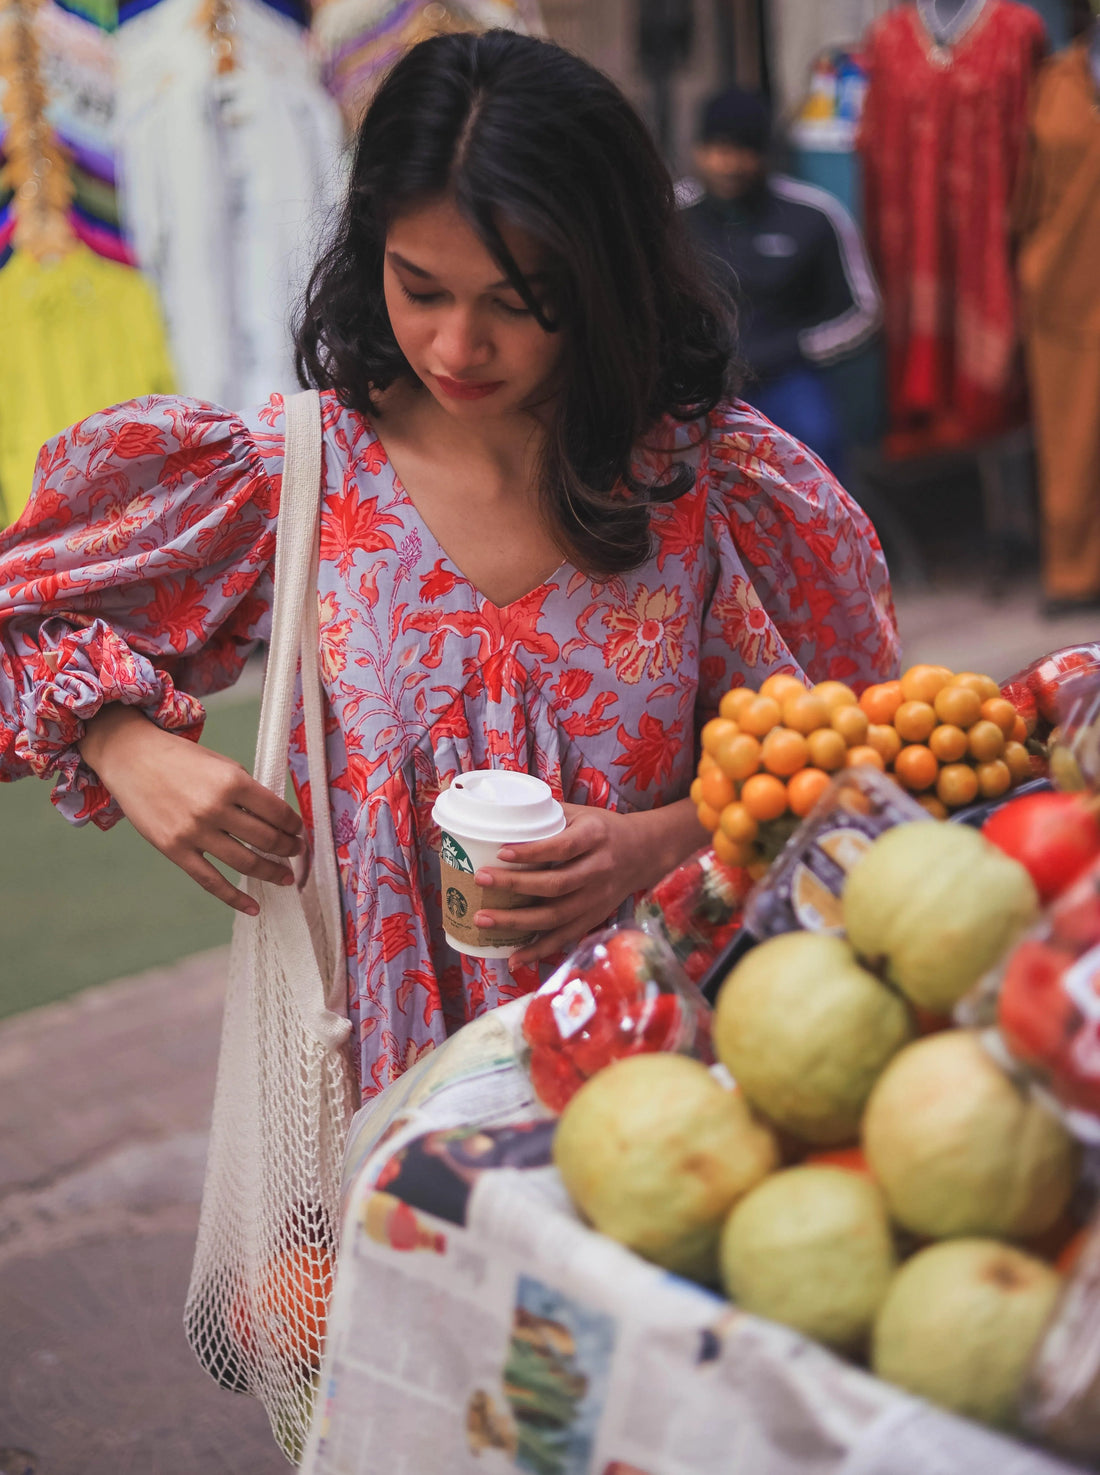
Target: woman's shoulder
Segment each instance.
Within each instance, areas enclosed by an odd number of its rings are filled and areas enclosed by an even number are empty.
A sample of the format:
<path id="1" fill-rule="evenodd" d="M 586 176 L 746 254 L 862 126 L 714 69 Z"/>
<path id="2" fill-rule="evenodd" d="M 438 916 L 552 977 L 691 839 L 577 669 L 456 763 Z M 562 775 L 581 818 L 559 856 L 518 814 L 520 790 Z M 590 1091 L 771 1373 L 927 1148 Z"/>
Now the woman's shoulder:
<path id="1" fill-rule="evenodd" d="M 733 399 L 721 402 L 706 418 L 706 457 L 701 466 L 710 500 L 721 506 L 751 502 L 762 497 L 790 501 L 808 501 L 815 506 L 840 490 L 831 472 L 810 450 L 743 400 Z"/>

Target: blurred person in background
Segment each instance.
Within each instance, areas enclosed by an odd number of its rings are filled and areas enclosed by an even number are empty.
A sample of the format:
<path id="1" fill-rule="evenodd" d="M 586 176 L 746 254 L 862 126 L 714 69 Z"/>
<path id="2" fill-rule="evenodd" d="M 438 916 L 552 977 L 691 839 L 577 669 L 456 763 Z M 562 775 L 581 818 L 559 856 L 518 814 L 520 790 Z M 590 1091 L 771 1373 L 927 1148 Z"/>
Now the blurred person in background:
<path id="1" fill-rule="evenodd" d="M 741 353 L 749 374 L 745 397 L 761 412 L 815 452 L 839 476 L 843 470 L 843 436 L 838 416 L 821 368 L 855 352 L 875 334 L 881 322 L 881 300 L 858 228 L 839 200 L 825 191 L 769 170 L 771 131 L 768 105 L 761 95 L 731 87 L 707 99 L 701 110 L 693 159 L 697 180 L 688 194 L 683 217 L 699 248 L 733 291 L 739 306 Z"/>

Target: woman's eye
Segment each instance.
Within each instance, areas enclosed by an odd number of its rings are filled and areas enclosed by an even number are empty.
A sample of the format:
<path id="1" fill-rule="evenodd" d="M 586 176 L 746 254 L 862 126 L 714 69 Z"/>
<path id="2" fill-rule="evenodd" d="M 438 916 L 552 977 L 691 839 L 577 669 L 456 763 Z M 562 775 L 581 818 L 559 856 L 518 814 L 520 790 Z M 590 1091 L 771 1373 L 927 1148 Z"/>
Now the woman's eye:
<path id="1" fill-rule="evenodd" d="M 409 290 L 403 283 L 399 283 L 402 293 L 408 301 L 418 304 L 427 304 L 437 300 L 442 295 L 438 292 L 422 293 L 415 293 Z"/>
<path id="2" fill-rule="evenodd" d="M 505 315 L 513 317 L 524 317 L 531 316 L 530 310 L 526 305 L 519 306 L 513 305 L 498 299 L 496 305 Z"/>

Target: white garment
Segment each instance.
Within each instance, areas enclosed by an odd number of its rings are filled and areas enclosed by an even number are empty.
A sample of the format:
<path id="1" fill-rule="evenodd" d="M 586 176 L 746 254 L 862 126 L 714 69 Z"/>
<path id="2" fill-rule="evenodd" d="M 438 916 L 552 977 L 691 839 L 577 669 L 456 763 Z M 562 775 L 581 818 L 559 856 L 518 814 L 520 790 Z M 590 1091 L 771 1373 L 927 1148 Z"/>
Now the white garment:
<path id="1" fill-rule="evenodd" d="M 119 28 L 118 121 L 121 209 L 139 261 L 159 287 L 182 392 L 237 410 L 262 401 L 274 390 L 295 391 L 290 321 L 344 183 L 343 128 L 338 109 L 316 78 L 305 37 L 299 27 L 258 0 L 233 0 L 235 69 L 217 76 L 198 0 L 164 0 Z"/>
<path id="2" fill-rule="evenodd" d="M 769 48 L 773 63 L 773 87 L 779 113 L 787 115 L 800 104 L 806 92 L 812 62 L 821 51 L 832 46 L 855 45 L 861 41 L 869 25 L 890 9 L 892 0 L 771 0 L 766 9 L 769 31 Z"/>

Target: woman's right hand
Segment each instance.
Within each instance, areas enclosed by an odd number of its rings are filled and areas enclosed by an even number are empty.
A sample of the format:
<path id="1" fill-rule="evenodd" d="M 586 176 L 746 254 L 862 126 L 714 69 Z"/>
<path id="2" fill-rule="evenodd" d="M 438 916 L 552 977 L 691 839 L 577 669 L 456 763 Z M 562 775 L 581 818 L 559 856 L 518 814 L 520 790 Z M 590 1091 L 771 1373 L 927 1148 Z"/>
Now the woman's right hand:
<path id="1" fill-rule="evenodd" d="M 302 852 L 301 818 L 290 805 L 255 781 L 239 763 L 176 734 L 163 731 L 134 708 L 111 703 L 92 718 L 79 746 L 83 760 L 92 768 L 138 832 L 207 891 L 236 910 L 255 916 L 259 908 L 252 898 L 232 885 L 207 857 L 222 862 L 237 872 L 278 884 L 294 884 L 291 868 L 256 851 L 287 858 Z"/>

